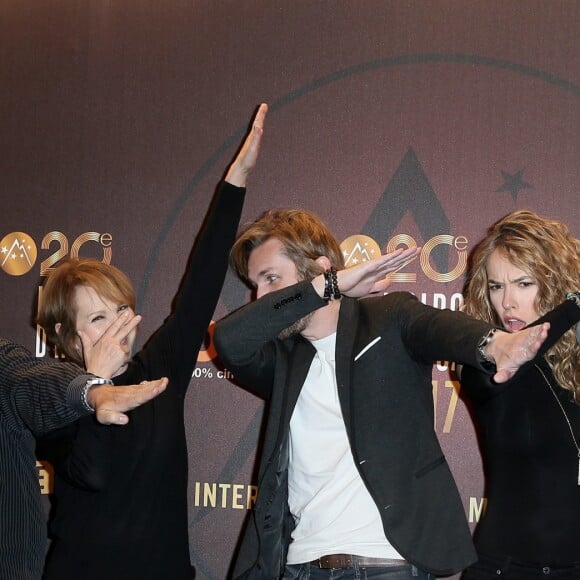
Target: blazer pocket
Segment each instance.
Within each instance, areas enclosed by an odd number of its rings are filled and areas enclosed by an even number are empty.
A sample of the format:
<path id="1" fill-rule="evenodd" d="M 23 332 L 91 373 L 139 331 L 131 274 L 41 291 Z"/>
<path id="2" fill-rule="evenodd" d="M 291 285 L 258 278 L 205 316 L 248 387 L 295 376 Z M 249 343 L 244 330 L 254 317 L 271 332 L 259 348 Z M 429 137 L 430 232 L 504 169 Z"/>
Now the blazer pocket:
<path id="1" fill-rule="evenodd" d="M 444 456 L 441 456 L 425 466 L 415 473 L 415 478 L 421 478 L 429 472 L 436 468 L 442 464 L 446 463 L 446 460 Z"/>
<path id="2" fill-rule="evenodd" d="M 383 337 L 379 336 L 373 340 L 366 345 L 354 358 L 354 362 L 361 358 L 364 354 L 377 344 L 381 339 Z"/>

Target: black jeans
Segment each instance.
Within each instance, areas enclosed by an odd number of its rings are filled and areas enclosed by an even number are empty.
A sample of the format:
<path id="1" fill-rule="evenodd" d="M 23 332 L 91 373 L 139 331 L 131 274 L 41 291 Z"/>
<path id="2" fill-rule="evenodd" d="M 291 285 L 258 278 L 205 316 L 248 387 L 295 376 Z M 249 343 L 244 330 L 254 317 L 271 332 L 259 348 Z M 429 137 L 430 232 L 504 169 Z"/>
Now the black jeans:
<path id="1" fill-rule="evenodd" d="M 580 580 L 580 560 L 565 566 L 553 566 L 548 563 L 542 564 L 536 564 L 518 561 L 509 557 L 495 556 L 480 554 L 478 562 L 467 569 L 462 576 L 462 580 L 535 580 L 539 579 L 546 580 Z"/>

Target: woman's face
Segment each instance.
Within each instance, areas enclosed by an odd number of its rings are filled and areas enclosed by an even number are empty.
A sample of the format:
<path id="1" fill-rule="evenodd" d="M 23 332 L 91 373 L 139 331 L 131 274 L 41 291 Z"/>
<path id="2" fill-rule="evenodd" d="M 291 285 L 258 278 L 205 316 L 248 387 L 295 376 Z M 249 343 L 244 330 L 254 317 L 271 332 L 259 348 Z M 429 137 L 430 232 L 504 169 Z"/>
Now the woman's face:
<path id="1" fill-rule="evenodd" d="M 536 309 L 536 298 L 538 291 L 535 279 L 529 274 L 514 266 L 504 253 L 496 249 L 489 257 L 486 267 L 488 282 L 488 290 L 491 303 L 506 329 L 511 332 L 518 331 L 538 319 L 540 315 Z"/>
<path id="2" fill-rule="evenodd" d="M 127 310 L 133 313 L 132 308 L 125 304 L 117 304 L 103 297 L 95 291 L 92 287 L 84 286 L 77 286 L 74 293 L 74 300 L 77 313 L 76 322 L 76 331 L 80 330 L 85 332 L 94 344 L 116 319 L 122 313 Z M 135 328 L 121 343 L 128 345 L 127 364 L 130 359 L 137 331 Z M 127 365 L 125 363 L 114 376 L 121 374 L 126 370 Z M 80 348 L 80 338 L 78 342 Z"/>

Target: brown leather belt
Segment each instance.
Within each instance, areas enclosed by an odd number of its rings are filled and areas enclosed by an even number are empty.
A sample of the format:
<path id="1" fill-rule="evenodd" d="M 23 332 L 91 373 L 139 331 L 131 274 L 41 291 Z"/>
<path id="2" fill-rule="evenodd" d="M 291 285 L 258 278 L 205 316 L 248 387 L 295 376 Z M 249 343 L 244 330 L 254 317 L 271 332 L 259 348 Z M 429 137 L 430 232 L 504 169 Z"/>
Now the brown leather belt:
<path id="1" fill-rule="evenodd" d="M 334 554 L 323 556 L 308 563 L 312 566 L 323 569 L 339 568 L 350 568 L 356 565 L 363 568 L 368 567 L 390 567 L 407 565 L 408 561 L 402 559 L 380 558 L 368 557 L 346 554 Z"/>

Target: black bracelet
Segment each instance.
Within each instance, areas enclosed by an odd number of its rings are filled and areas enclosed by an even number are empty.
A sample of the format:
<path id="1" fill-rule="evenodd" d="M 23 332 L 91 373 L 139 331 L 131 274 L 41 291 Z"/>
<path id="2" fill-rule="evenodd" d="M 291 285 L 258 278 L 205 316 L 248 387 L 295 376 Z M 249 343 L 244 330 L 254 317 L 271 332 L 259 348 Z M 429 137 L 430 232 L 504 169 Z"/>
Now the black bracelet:
<path id="1" fill-rule="evenodd" d="M 568 299 L 574 301 L 579 308 L 580 306 L 580 291 L 575 291 L 577 292 L 570 292 L 566 294 L 566 299 Z"/>
<path id="2" fill-rule="evenodd" d="M 340 299 L 341 295 L 338 285 L 337 274 L 337 270 L 332 267 L 324 273 L 325 283 L 324 295 L 323 298 L 327 301 L 338 299 Z"/>

